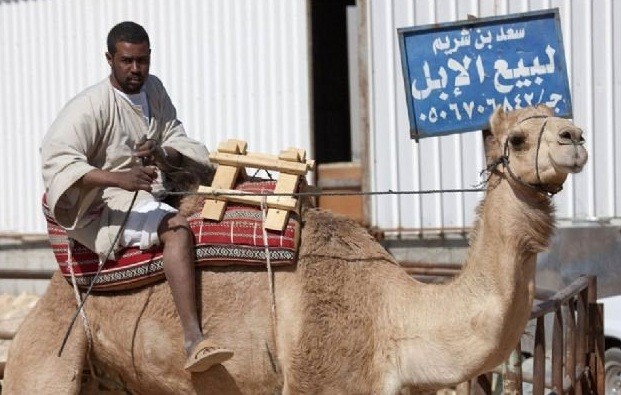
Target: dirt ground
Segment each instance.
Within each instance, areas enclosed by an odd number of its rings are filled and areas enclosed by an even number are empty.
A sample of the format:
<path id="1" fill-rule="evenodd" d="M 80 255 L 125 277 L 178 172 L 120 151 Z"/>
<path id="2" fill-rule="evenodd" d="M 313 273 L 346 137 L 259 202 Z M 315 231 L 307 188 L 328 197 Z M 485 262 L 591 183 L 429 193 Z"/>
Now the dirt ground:
<path id="1" fill-rule="evenodd" d="M 28 312 L 36 303 L 40 297 L 32 294 L 23 293 L 19 295 L 0 294 L 0 373 L 2 373 L 4 365 L 7 359 L 8 349 L 11 341 L 5 338 L 13 335 Z"/>

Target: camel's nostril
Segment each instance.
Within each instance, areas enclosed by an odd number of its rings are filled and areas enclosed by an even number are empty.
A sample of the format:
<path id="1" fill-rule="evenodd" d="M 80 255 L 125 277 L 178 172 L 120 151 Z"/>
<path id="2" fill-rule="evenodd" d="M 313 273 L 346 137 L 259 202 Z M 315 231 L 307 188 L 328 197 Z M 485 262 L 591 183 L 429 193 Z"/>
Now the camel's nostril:
<path id="1" fill-rule="evenodd" d="M 568 131 L 564 131 L 560 133 L 560 137 L 564 139 L 571 140 L 572 138 L 572 136 L 570 132 Z"/>

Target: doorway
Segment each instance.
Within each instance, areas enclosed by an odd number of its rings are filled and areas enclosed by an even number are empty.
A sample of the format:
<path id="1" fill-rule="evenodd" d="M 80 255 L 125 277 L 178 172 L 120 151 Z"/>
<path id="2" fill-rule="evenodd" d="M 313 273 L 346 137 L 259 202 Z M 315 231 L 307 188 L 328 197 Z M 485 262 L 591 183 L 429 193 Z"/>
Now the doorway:
<path id="1" fill-rule="evenodd" d="M 324 192 L 358 192 L 362 191 L 363 175 L 363 165 L 361 161 L 362 144 L 358 126 L 359 122 L 358 55 L 358 8 L 355 0 L 310 0 L 310 6 L 312 37 L 312 77 L 313 99 L 313 143 L 314 157 L 317 162 L 316 183 Z M 345 215 L 363 224 L 367 223 L 364 214 L 365 201 L 361 195 L 349 195 L 345 196 L 322 196 L 317 200 L 320 207 Z"/>
<path id="2" fill-rule="evenodd" d="M 310 0 L 312 39 L 312 66 L 314 137 L 313 147 L 316 163 L 350 162 L 352 158 L 352 144 L 350 100 L 350 78 L 348 52 L 348 6 L 355 6 L 355 0 Z"/>

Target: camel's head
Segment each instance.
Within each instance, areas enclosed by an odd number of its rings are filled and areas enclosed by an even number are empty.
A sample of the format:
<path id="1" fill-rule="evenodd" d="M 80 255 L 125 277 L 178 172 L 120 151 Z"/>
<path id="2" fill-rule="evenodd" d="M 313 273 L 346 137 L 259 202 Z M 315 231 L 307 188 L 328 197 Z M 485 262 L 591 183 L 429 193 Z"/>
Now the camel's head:
<path id="1" fill-rule="evenodd" d="M 510 182 L 519 183 L 549 194 L 554 194 L 560 190 L 568 174 L 580 172 L 587 161 L 587 152 L 583 145 L 582 130 L 568 120 L 554 116 L 552 110 L 544 105 L 506 112 L 501 108 L 497 109 L 490 119 L 492 138 L 487 147 L 488 155 L 488 164 L 505 173 Z"/>

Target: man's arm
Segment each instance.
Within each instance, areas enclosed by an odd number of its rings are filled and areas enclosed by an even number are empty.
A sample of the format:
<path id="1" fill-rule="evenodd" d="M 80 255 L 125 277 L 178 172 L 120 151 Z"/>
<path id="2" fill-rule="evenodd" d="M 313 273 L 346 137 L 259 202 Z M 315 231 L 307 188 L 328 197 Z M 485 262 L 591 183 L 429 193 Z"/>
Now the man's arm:
<path id="1" fill-rule="evenodd" d="M 136 166 L 128 171 L 114 172 L 98 169 L 94 169 L 85 174 L 80 180 L 81 185 L 87 187 L 117 187 L 129 191 L 145 190 L 150 192 L 152 189 L 151 185 L 157 175 L 155 166 Z"/>

